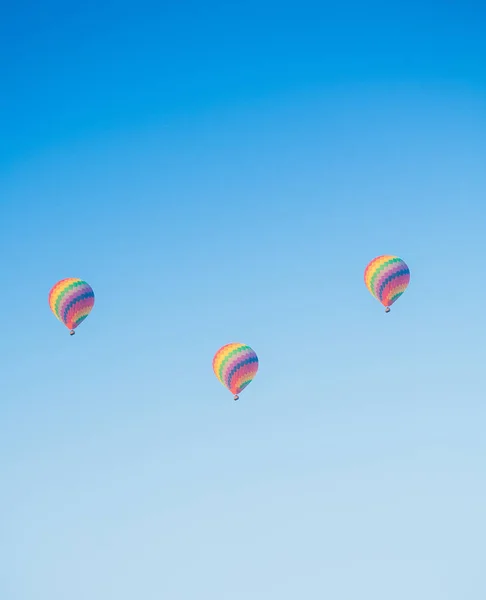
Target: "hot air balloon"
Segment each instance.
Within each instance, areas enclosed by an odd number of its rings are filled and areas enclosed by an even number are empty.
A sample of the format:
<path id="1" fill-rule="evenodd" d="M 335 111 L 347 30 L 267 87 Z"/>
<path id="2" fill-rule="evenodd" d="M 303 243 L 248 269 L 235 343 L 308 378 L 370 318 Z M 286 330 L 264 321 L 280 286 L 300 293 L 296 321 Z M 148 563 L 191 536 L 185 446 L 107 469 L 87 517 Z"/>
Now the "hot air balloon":
<path id="1" fill-rule="evenodd" d="M 49 306 L 54 314 L 70 331 L 71 336 L 75 334 L 75 330 L 86 318 L 93 308 L 95 299 L 93 290 L 88 283 L 80 279 L 74 278 L 68 278 L 60 281 L 54 285 L 49 294 Z"/>
<path id="2" fill-rule="evenodd" d="M 385 312 L 390 312 L 390 306 L 403 294 L 410 282 L 410 271 L 407 265 L 403 260 L 396 256 L 388 255 L 383 255 L 372 260 L 365 269 L 364 278 L 366 286 L 372 295 L 386 307 Z"/>
<path id="3" fill-rule="evenodd" d="M 239 343 L 231 343 L 224 346 L 217 351 L 213 359 L 213 369 L 216 376 L 219 380 L 234 396 L 234 401 L 238 400 L 240 394 L 254 378 L 258 370 L 258 357 L 252 348 L 247 345 Z"/>

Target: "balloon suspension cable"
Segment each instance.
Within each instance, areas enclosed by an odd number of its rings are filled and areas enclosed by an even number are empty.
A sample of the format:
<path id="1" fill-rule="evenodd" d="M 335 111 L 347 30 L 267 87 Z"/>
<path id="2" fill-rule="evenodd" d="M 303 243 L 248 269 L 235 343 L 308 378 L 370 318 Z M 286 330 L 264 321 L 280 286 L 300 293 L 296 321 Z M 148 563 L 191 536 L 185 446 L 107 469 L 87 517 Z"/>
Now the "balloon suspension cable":
<path id="1" fill-rule="evenodd" d="M 389 308 L 391 307 L 386 307 L 386 308 L 385 312 L 388 313 L 389 313 L 391 309 Z"/>
<path id="2" fill-rule="evenodd" d="M 237 401 L 239 398 L 239 396 L 237 395 L 234 396 L 234 401 Z"/>
<path id="3" fill-rule="evenodd" d="M 73 330 L 70 331 L 70 336 L 71 336 L 75 335 L 75 331 Z"/>

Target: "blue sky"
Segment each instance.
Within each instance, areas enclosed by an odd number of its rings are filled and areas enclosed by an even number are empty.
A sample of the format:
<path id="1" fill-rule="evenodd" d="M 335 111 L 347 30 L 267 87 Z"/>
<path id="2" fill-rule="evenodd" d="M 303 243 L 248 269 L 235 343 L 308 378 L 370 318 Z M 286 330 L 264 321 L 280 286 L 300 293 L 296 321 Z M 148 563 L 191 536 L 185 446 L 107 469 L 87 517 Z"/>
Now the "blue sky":
<path id="1" fill-rule="evenodd" d="M 486 594 L 483 572 L 486 497 L 483 314 L 486 207 L 486 18 L 480 3 L 329 4 L 250 2 L 241 7 L 220 3 L 163 5 L 126 2 L 115 6 L 18 3 L 5 9 L 0 23 L 2 92 L 0 101 L 0 260 L 4 293 L 1 297 L 0 459 L 1 493 L 0 597 L 5 600 L 156 600 L 255 600 L 308 598 L 342 600 L 462 600 Z M 398 254 L 411 266 L 411 286 L 387 316 L 364 287 L 363 270 L 370 258 L 383 253 Z M 214 377 L 210 364 L 215 350 L 231 340 L 250 344 L 260 356 L 260 371 L 237 404 Z M 49 311 L 46 294 L 57 280 L 70 276 L 85 278 L 95 290 L 96 306 L 73 339 Z"/>

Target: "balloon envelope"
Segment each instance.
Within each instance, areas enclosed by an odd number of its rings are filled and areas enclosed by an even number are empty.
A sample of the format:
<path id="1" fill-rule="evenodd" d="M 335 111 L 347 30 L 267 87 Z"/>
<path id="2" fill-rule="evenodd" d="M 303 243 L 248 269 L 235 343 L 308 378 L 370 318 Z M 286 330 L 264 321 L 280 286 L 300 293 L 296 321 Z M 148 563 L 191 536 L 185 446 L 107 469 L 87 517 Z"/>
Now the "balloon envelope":
<path id="1" fill-rule="evenodd" d="M 217 351 L 213 359 L 213 369 L 216 376 L 225 387 L 235 395 L 237 395 L 251 383 L 258 370 L 258 357 L 252 348 L 247 345 L 239 343 L 231 343 L 224 346 Z"/>
<path id="2" fill-rule="evenodd" d="M 66 327 L 72 331 L 78 327 L 86 318 L 93 308 L 95 299 L 93 290 L 89 284 L 82 280 L 77 278 L 68 278 L 60 281 L 54 285 L 49 294 L 49 306 L 54 314 Z"/>
<path id="3" fill-rule="evenodd" d="M 365 284 L 372 295 L 387 308 L 388 308 L 403 294 L 410 282 L 410 271 L 406 263 L 398 257 L 390 255 L 383 255 L 374 259 L 367 265 L 364 275 Z"/>

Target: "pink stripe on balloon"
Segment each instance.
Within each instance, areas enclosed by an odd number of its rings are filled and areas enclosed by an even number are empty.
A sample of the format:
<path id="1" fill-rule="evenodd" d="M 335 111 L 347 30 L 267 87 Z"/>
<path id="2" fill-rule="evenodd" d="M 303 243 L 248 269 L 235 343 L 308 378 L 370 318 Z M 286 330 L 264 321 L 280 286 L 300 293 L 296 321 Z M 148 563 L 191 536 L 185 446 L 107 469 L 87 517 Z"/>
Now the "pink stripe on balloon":
<path id="1" fill-rule="evenodd" d="M 77 293 L 74 289 L 69 292 L 64 294 L 59 304 L 58 313 L 62 321 L 65 309 L 72 300 L 76 297 Z"/>
<path id="2" fill-rule="evenodd" d="M 377 297 L 379 297 L 379 291 L 385 280 L 399 270 L 400 270 L 401 266 L 399 265 L 393 265 L 391 266 L 387 266 L 381 274 L 375 281 L 374 292 Z"/>
<path id="3" fill-rule="evenodd" d="M 406 287 L 410 280 L 410 275 L 406 274 L 396 278 L 389 282 L 385 287 L 383 291 L 383 302 L 386 306 L 390 306 L 393 302 L 391 300 L 397 289 L 402 287 Z"/>
<path id="4" fill-rule="evenodd" d="M 251 351 L 246 350 L 243 352 L 239 352 L 231 359 L 228 362 L 225 366 L 222 373 L 222 378 L 226 385 L 228 384 L 229 375 L 234 368 L 240 363 L 246 360 L 253 355 Z"/>
<path id="5" fill-rule="evenodd" d="M 381 286 L 386 279 L 393 276 L 405 268 L 401 265 L 400 268 L 391 269 L 380 279 L 379 286 L 377 283 L 376 290 L 376 294 L 378 297 L 378 293 Z M 410 278 L 409 272 L 408 274 L 399 276 L 400 277 L 394 277 L 391 281 L 387 283 L 383 291 L 382 296 L 384 299 L 385 295 L 385 290 L 389 288 L 389 286 L 396 286 L 398 281 L 402 280 L 403 277 L 408 277 L 408 281 Z"/>
<path id="6" fill-rule="evenodd" d="M 66 320 L 66 325 L 72 329 L 78 315 L 83 312 L 87 309 L 91 309 L 94 304 L 94 297 L 84 298 L 84 299 L 77 302 L 69 309 Z"/>
<path id="7" fill-rule="evenodd" d="M 232 381 L 231 390 L 233 393 L 237 393 L 242 383 L 243 382 L 250 378 L 253 378 L 256 373 L 258 369 L 258 363 L 253 362 L 245 365 L 238 370 L 235 374 Z"/>

